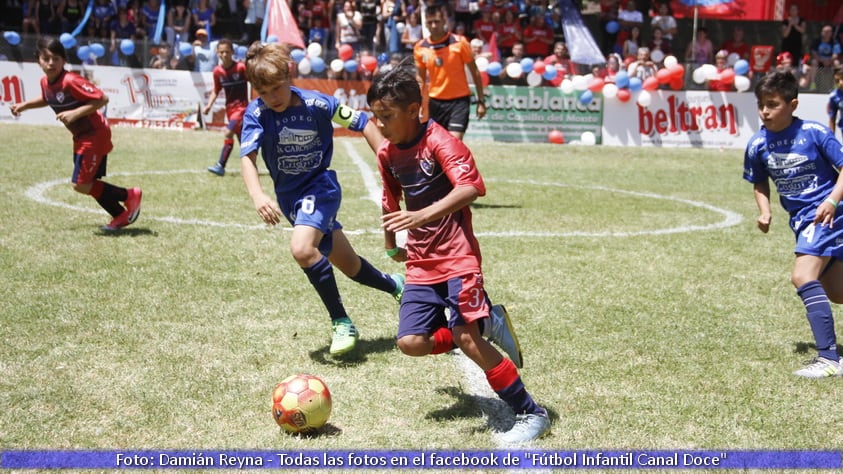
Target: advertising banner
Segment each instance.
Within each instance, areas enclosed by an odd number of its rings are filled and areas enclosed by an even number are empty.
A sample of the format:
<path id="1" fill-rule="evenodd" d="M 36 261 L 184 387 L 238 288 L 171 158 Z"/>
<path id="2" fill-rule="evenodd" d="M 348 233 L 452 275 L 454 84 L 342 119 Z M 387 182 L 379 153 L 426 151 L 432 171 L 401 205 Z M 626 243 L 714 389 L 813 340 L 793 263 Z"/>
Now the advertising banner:
<path id="1" fill-rule="evenodd" d="M 593 132 L 599 144 L 601 134 L 603 99 L 599 94 L 595 94 L 594 98 L 587 106 L 580 102 L 577 93 L 565 94 L 560 88 L 549 87 L 487 86 L 484 90 L 486 97 L 487 113 L 485 118 L 479 120 L 473 115 L 466 135 L 466 139 L 482 139 L 509 142 L 547 142 L 548 132 L 558 129 L 570 141 L 577 139 L 586 131 Z"/>

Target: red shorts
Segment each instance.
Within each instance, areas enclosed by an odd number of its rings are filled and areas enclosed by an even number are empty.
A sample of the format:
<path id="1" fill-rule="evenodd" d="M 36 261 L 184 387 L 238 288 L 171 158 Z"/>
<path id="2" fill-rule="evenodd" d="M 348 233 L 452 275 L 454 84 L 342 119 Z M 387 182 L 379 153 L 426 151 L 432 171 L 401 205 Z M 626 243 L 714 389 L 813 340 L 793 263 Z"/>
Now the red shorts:
<path id="1" fill-rule="evenodd" d="M 107 154 L 102 155 L 93 153 L 76 153 L 73 158 L 74 164 L 74 168 L 72 178 L 72 183 L 77 184 L 90 184 L 106 175 L 107 161 Z"/>

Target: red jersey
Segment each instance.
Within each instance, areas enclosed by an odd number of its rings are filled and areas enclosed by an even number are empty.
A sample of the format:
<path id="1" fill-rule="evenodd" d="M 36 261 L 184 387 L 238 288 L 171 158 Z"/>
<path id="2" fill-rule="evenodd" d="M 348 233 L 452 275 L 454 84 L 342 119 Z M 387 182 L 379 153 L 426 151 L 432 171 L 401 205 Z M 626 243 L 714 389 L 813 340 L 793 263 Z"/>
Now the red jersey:
<path id="1" fill-rule="evenodd" d="M 411 147 L 399 147 L 384 139 L 377 155 L 379 169 L 384 185 L 382 204 L 385 213 L 400 210 L 399 202 L 403 194 L 407 211 L 419 210 L 443 198 L 455 187 L 465 185 L 474 186 L 482 197 L 486 192 L 484 183 L 475 163 L 473 156 L 467 147 L 436 122 L 429 119 L 417 141 Z M 408 232 L 407 244 L 406 279 L 407 283 L 428 285 L 443 282 L 455 277 L 481 272 L 481 257 L 479 245 L 474 234 L 470 206 L 466 207 Z"/>
<path id="2" fill-rule="evenodd" d="M 473 30 L 476 36 L 481 39 L 488 44 L 491 40 L 492 35 L 496 32 L 497 28 L 496 22 L 488 21 L 484 21 L 482 18 L 475 21 L 473 25 Z"/>
<path id="3" fill-rule="evenodd" d="M 554 35 L 553 30 L 549 26 L 543 25 L 539 27 L 531 24 L 526 27 L 523 34 L 524 50 L 525 56 L 534 57 L 545 57 L 549 52 L 554 41 Z"/>
<path id="4" fill-rule="evenodd" d="M 40 83 L 43 98 L 56 114 L 81 107 L 104 97 L 103 92 L 83 77 L 70 71 L 64 71 L 53 83 L 49 83 L 46 76 L 42 77 Z M 66 124 L 66 128 L 73 134 L 74 148 L 74 153 L 79 154 L 93 153 L 102 155 L 106 154 L 112 150 L 111 132 L 104 116 L 99 110 L 71 123 Z"/>
<path id="5" fill-rule="evenodd" d="M 235 61 L 228 69 L 224 68 L 221 64 L 216 66 L 213 70 L 214 89 L 217 93 L 224 88 L 226 100 L 226 114 L 229 120 L 238 119 L 242 116 L 249 102 L 248 93 L 248 84 L 246 78 L 246 69 L 245 64 L 239 61 Z"/>

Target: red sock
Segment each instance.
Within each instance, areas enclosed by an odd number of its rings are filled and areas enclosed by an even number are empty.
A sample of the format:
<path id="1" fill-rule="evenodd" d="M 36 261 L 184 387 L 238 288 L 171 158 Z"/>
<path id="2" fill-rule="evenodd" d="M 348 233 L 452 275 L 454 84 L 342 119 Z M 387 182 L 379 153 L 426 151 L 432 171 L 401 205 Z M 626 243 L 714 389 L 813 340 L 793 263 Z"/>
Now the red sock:
<path id="1" fill-rule="evenodd" d="M 431 354 L 439 354 L 448 352 L 454 348 L 452 333 L 450 329 L 446 327 L 442 327 L 433 332 L 434 346 Z"/>
<path id="2" fill-rule="evenodd" d="M 517 369 L 514 364 L 510 359 L 504 357 L 499 364 L 485 373 L 487 379 L 492 389 L 496 392 L 498 392 L 510 386 L 519 379 L 519 375 Z"/>

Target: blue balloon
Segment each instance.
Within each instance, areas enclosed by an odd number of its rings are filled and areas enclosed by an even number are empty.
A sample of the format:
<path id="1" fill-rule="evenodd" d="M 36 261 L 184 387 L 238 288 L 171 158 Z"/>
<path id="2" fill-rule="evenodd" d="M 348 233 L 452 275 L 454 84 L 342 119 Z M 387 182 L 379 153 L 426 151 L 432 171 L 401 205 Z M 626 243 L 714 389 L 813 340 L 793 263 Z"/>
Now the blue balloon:
<path id="1" fill-rule="evenodd" d="M 354 73 L 357 72 L 358 68 L 358 64 L 356 60 L 352 59 L 351 59 L 344 62 L 344 70 L 350 73 Z"/>
<path id="2" fill-rule="evenodd" d="M 245 59 L 248 49 L 246 46 L 237 46 L 236 50 L 236 54 L 238 58 L 240 58 Z"/>
<path id="3" fill-rule="evenodd" d="M 556 78 L 558 72 L 555 66 L 551 65 L 548 65 L 542 75 L 543 79 L 550 81 Z"/>
<path id="4" fill-rule="evenodd" d="M 279 40 L 279 38 L 275 35 L 270 35 L 266 37 L 266 43 L 277 43 Z"/>
<path id="5" fill-rule="evenodd" d="M 312 72 L 316 73 L 320 73 L 324 71 L 326 67 L 325 61 L 320 57 L 310 57 L 311 68 Z"/>
<path id="6" fill-rule="evenodd" d="M 127 56 L 134 54 L 135 50 L 135 46 L 134 42 L 130 39 L 123 39 L 120 44 L 120 49 L 123 54 Z"/>
<path id="7" fill-rule="evenodd" d="M 77 49 L 77 54 L 78 58 L 82 61 L 86 61 L 89 60 L 92 53 L 90 47 L 86 45 L 83 45 Z"/>
<path id="8" fill-rule="evenodd" d="M 499 62 L 495 61 L 488 64 L 487 69 L 486 71 L 489 76 L 496 77 L 500 75 L 502 71 L 502 66 Z"/>
<path id="9" fill-rule="evenodd" d="M 593 92 L 590 90 L 587 90 L 583 91 L 579 98 L 580 102 L 584 105 L 587 105 L 591 103 L 593 99 Z"/>
<path id="10" fill-rule="evenodd" d="M 76 40 L 74 36 L 69 33 L 62 33 L 59 39 L 64 48 L 69 49 L 76 45 Z"/>
<path id="11" fill-rule="evenodd" d="M 749 62 L 744 59 L 739 59 L 739 60 L 735 62 L 734 67 L 735 72 L 738 74 L 742 75 L 746 74 L 749 70 Z"/>
<path id="12" fill-rule="evenodd" d="M 15 46 L 19 44 L 21 40 L 20 36 L 17 32 L 13 31 L 5 31 L 4 33 L 4 37 L 5 39 L 10 45 Z"/>
<path id="13" fill-rule="evenodd" d="M 104 56 L 106 51 L 103 45 L 99 43 L 94 43 L 90 45 L 90 50 L 93 55 L 97 58 L 100 58 Z"/>
<path id="14" fill-rule="evenodd" d="M 640 78 L 636 77 L 633 77 L 629 78 L 629 88 L 630 92 L 637 92 L 641 90 L 642 90 L 643 83 Z"/>
<path id="15" fill-rule="evenodd" d="M 529 58 L 523 58 L 520 62 L 521 67 L 524 74 L 529 74 L 533 69 L 534 63 L 533 59 Z"/>
<path id="16" fill-rule="evenodd" d="M 617 33 L 620 29 L 620 24 L 616 21 L 612 20 L 607 23 L 605 28 L 606 28 L 607 33 L 612 34 L 613 34 Z"/>
<path id="17" fill-rule="evenodd" d="M 387 63 L 389 59 L 389 55 L 388 54 L 384 52 L 385 53 L 380 53 L 377 57 L 379 67 Z"/>
<path id="18" fill-rule="evenodd" d="M 303 49 L 296 48 L 291 51 L 290 55 L 293 61 L 297 63 L 299 62 L 306 57 L 306 53 Z"/>
<path id="19" fill-rule="evenodd" d="M 187 42 L 181 42 L 179 45 L 179 52 L 181 56 L 189 56 L 193 54 L 194 52 L 194 48 L 192 44 Z"/>
<path id="20" fill-rule="evenodd" d="M 629 86 L 629 77 L 627 71 L 621 70 L 616 73 L 615 79 L 615 83 L 618 88 L 624 88 Z"/>

